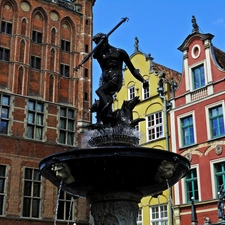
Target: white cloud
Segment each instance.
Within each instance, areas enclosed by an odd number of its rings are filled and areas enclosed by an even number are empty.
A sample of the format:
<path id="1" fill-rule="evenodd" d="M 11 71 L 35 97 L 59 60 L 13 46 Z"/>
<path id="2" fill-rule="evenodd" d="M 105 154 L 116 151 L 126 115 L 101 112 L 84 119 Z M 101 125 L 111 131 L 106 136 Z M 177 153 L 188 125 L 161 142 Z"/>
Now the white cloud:
<path id="1" fill-rule="evenodd" d="M 221 17 L 220 17 L 215 21 L 214 20 L 213 25 L 224 25 L 225 23 L 224 19 Z"/>

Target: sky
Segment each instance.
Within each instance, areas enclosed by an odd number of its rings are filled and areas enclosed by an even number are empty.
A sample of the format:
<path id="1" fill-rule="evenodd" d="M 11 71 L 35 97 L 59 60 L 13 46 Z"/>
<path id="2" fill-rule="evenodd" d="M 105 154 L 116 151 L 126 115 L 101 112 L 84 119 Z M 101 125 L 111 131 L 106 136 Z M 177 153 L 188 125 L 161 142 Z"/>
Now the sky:
<path id="1" fill-rule="evenodd" d="M 139 50 L 146 54 L 151 54 L 155 62 L 182 73 L 182 52 L 179 51 L 178 48 L 192 31 L 193 27 L 191 21 L 193 15 L 195 16 L 201 33 L 209 33 L 215 36 L 212 40 L 213 45 L 225 52 L 225 0 L 96 0 L 93 9 L 93 35 L 99 32 L 108 33 L 114 26 L 120 22 L 122 17 L 128 17 L 129 21 L 124 23 L 109 36 L 109 43 L 114 46 L 126 50 L 129 55 L 134 54 L 134 49 L 135 37 L 138 37 L 139 43 Z M 93 100 L 97 98 L 94 92 L 98 88 L 101 71 L 97 62 L 93 59 Z"/>

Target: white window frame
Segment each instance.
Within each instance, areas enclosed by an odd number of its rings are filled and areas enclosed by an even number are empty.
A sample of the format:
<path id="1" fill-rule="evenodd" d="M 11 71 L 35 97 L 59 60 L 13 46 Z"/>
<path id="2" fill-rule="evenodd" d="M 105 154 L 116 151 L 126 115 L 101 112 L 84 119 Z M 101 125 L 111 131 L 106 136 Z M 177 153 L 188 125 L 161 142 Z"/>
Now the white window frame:
<path id="1" fill-rule="evenodd" d="M 182 114 L 178 116 L 177 116 L 178 132 L 179 130 L 178 134 L 179 148 L 182 148 L 187 146 L 183 146 L 182 140 L 183 136 L 182 138 L 183 133 L 181 132 L 182 128 L 182 125 L 181 120 L 185 118 L 185 117 L 192 116 L 193 120 L 194 135 L 195 143 L 193 143 L 193 145 L 197 143 L 196 127 L 195 111 L 194 110 L 189 112 L 188 112 L 184 114 Z"/>
<path id="2" fill-rule="evenodd" d="M 154 205 L 150 207 L 150 224 L 152 225 L 153 222 L 157 222 L 159 224 L 157 225 L 161 225 L 161 222 L 163 222 L 167 221 L 167 225 L 168 225 L 169 213 L 169 209 L 168 204 L 161 204 L 157 205 Z M 154 208 L 158 207 L 159 211 L 159 218 L 155 219 L 152 218 L 152 210 L 153 206 Z M 163 217 L 162 219 L 161 215 L 161 211 L 160 206 L 166 206 L 167 210 L 166 208 L 167 212 L 167 217 Z"/>
<path id="3" fill-rule="evenodd" d="M 134 132 L 137 138 L 139 138 L 139 145 L 140 143 L 140 124 L 137 124 L 134 128 Z"/>
<path id="4" fill-rule="evenodd" d="M 195 169 L 196 167 L 197 177 L 197 183 L 199 190 L 198 189 L 199 193 L 199 200 L 198 200 L 200 203 L 201 199 L 201 188 L 200 177 L 199 164 L 193 164 L 195 165 L 191 165 L 191 169 Z M 181 180 L 182 190 L 182 194 L 183 204 L 186 204 L 188 202 L 187 195 L 187 191 L 186 186 L 185 177 Z"/>
<path id="5" fill-rule="evenodd" d="M 164 114 L 162 113 L 165 113 L 161 110 L 154 112 L 150 114 L 146 115 L 146 138 L 147 142 L 149 142 L 157 140 L 164 137 L 165 136 L 164 131 Z M 161 111 L 161 115 L 162 123 L 159 124 L 161 125 L 156 124 L 153 126 L 154 128 L 162 126 L 162 135 L 159 137 L 155 138 L 151 140 L 149 138 L 149 131 L 150 127 L 148 125 L 148 116 L 154 115 L 158 113 L 160 113 Z"/>
<path id="6" fill-rule="evenodd" d="M 214 168 L 214 164 L 224 162 L 225 160 L 224 156 L 223 158 L 221 158 L 213 160 L 210 161 L 210 167 L 211 183 L 211 187 L 212 191 L 213 199 L 217 199 L 218 198 L 218 194 L 215 189 L 215 177 Z"/>
<path id="7" fill-rule="evenodd" d="M 41 219 L 42 205 L 42 188 L 43 190 L 42 183 L 43 180 L 41 175 L 39 181 L 33 179 L 33 176 L 32 179 L 25 179 L 25 175 L 26 169 L 28 169 L 32 170 L 32 174 L 34 170 L 38 170 L 38 168 L 27 167 L 23 167 L 23 179 L 22 177 L 23 185 L 23 190 L 24 192 L 25 182 L 28 181 L 32 182 L 32 187 L 31 196 L 27 196 L 27 198 L 31 199 L 32 202 L 35 199 L 39 199 L 39 208 L 38 212 L 39 216 L 37 217 L 33 217 L 32 214 L 32 207 L 30 209 L 30 215 L 28 216 L 24 216 L 24 205 L 25 207 L 24 198 L 26 197 L 24 193 L 23 191 L 22 197 L 22 201 L 21 214 L 23 218 L 24 218 Z M 33 196 L 33 194 L 34 182 L 40 183 L 40 195 L 39 197 Z M 32 204 L 30 205 L 32 206 Z"/>
<path id="8" fill-rule="evenodd" d="M 151 98 L 150 97 L 150 85 L 149 87 L 145 88 L 142 87 L 142 94 L 143 92 L 142 96 L 143 100 Z M 148 92 L 148 97 L 145 97 L 145 96 Z"/>
<path id="9" fill-rule="evenodd" d="M 208 140 L 210 140 L 215 139 L 211 137 L 211 133 L 210 118 L 210 112 L 209 114 L 210 109 L 216 107 L 220 105 L 222 105 L 223 112 L 224 124 L 224 128 L 225 126 L 225 119 L 224 100 L 223 100 L 216 102 L 209 105 L 205 106 L 206 124 L 207 130 L 207 136 Z"/>
<path id="10" fill-rule="evenodd" d="M 192 70 L 196 67 L 201 66 L 199 65 L 203 65 L 204 69 L 205 85 L 204 87 L 206 87 L 208 82 L 207 75 L 207 69 L 206 60 L 202 60 L 202 61 L 197 62 L 199 63 L 194 64 L 189 67 L 189 77 L 190 91 L 192 92 L 198 90 L 198 89 L 194 89 L 193 85 L 194 81 L 193 83 L 193 77 Z M 200 88 L 199 89 L 204 88 L 202 87 Z"/>
<path id="11" fill-rule="evenodd" d="M 143 221 L 143 209 L 141 208 L 139 208 L 138 211 L 137 221 L 137 225 L 142 225 Z"/>
<path id="12" fill-rule="evenodd" d="M 75 208 L 77 204 L 75 203 L 77 202 L 76 199 L 71 196 L 71 199 L 67 199 L 67 197 L 68 197 L 66 192 L 62 190 L 61 191 L 61 192 L 63 196 L 64 197 L 56 200 L 59 201 L 58 204 L 62 204 L 63 206 L 63 219 L 58 218 L 59 214 L 59 213 L 58 211 L 57 217 L 57 221 L 68 221 L 73 222 L 75 219 Z M 66 216 L 67 212 L 70 216 L 70 218 L 67 218 Z M 67 207 L 67 202 L 69 206 L 69 208 L 67 208 Z M 57 194 L 57 199 L 58 197 L 58 192 Z M 69 211 L 69 212 L 67 211 L 68 209 Z M 56 204 L 57 206 L 57 201 Z M 71 204 L 72 202 L 72 206 Z"/>
<path id="13" fill-rule="evenodd" d="M 133 85 L 129 87 L 128 88 L 128 100 L 132 100 L 136 95 L 135 94 L 135 86 Z M 134 92 L 131 92 L 132 91 Z"/>

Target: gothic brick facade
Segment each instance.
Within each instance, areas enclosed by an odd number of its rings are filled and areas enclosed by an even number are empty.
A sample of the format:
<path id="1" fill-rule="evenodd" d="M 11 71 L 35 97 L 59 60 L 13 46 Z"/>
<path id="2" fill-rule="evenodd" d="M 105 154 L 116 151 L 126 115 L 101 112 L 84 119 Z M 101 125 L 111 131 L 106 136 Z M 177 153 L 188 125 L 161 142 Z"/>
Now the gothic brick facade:
<path id="1" fill-rule="evenodd" d="M 89 203 L 84 199 L 79 198 L 74 199 L 62 192 L 58 201 L 58 188 L 40 176 L 38 169 L 39 161 L 48 155 L 60 152 L 70 150 L 79 145 L 80 141 L 80 126 L 90 123 L 91 117 L 89 110 L 91 103 L 91 85 L 92 81 L 91 60 L 85 63 L 77 72 L 73 70 L 91 50 L 92 24 L 92 10 L 95 0 L 78 0 L 74 1 L 58 0 L 1 0 L 0 5 L 0 224 L 25 224 L 43 225 L 53 223 L 56 211 L 58 207 L 57 224 L 64 223 L 68 220 L 77 224 L 89 224 Z"/>

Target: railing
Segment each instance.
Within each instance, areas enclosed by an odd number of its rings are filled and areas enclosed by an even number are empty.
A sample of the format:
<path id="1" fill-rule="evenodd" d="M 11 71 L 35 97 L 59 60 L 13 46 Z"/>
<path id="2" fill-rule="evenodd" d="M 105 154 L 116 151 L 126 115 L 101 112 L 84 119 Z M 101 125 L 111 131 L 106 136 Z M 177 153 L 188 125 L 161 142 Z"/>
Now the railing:
<path id="1" fill-rule="evenodd" d="M 44 0 L 47 2 L 52 2 L 59 5 L 60 6 L 67 9 L 72 11 L 75 12 L 81 12 L 82 8 L 82 5 L 78 4 L 75 4 L 72 2 L 64 0 Z"/>
<path id="2" fill-rule="evenodd" d="M 207 87 L 203 87 L 205 88 L 202 88 L 192 92 L 191 95 L 191 100 L 193 101 L 204 98 L 204 97 L 208 96 L 208 94 Z"/>

